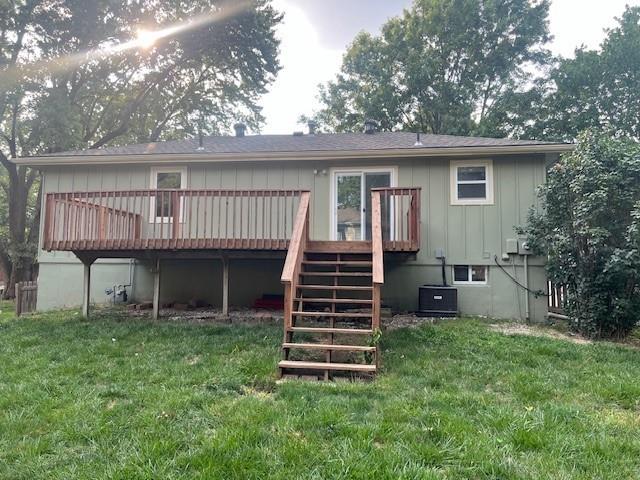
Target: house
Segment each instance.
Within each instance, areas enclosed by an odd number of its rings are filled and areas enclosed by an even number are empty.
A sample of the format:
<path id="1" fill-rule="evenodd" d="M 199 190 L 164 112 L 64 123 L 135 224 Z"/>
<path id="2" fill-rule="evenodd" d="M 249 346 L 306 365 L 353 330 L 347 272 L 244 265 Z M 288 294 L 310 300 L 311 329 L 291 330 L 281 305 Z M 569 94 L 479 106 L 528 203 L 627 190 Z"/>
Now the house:
<path id="1" fill-rule="evenodd" d="M 19 159 L 15 162 L 41 170 L 43 177 L 43 193 L 38 304 L 40 310 L 83 304 L 84 315 L 89 314 L 89 304 L 109 301 L 105 291 L 122 284 L 133 301 L 153 300 L 155 317 L 164 302 L 199 299 L 223 308 L 248 305 L 265 294 L 284 294 L 285 332 L 283 369 L 305 368 L 375 371 L 375 347 L 368 338 L 378 329 L 382 304 L 400 312 L 418 309 L 418 286 L 447 282 L 457 287 L 459 313 L 541 321 L 547 314 L 547 300 L 527 292 L 547 289 L 543 258 L 529 257 L 514 229 L 525 222 L 529 208 L 537 206 L 536 187 L 544 182 L 547 166 L 572 145 L 520 140 L 378 132 L 368 123 L 364 133 L 271 135 L 245 135 L 244 125 L 236 125 L 236 136 L 212 137 L 60 153 Z M 370 361 L 360 367 L 335 361 L 343 352 L 362 354 Z M 295 362 L 296 350 L 319 351 L 319 362 Z"/>

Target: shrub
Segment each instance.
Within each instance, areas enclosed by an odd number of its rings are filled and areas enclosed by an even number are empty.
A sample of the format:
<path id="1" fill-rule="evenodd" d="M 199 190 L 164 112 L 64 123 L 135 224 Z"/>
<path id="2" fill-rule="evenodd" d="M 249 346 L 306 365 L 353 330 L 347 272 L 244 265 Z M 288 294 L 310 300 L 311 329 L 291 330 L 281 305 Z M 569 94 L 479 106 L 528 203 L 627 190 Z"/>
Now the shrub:
<path id="1" fill-rule="evenodd" d="M 567 284 L 568 292 L 566 307 L 573 330 L 592 337 L 610 337 L 627 335 L 640 319 L 640 145 L 632 140 L 612 138 L 594 131 L 586 131 L 580 138 L 574 152 L 565 155 L 549 169 L 547 181 L 539 190 L 543 206 L 542 213 L 531 210 L 527 225 L 523 230 L 536 253 L 548 256 L 547 270 L 551 281 Z"/>

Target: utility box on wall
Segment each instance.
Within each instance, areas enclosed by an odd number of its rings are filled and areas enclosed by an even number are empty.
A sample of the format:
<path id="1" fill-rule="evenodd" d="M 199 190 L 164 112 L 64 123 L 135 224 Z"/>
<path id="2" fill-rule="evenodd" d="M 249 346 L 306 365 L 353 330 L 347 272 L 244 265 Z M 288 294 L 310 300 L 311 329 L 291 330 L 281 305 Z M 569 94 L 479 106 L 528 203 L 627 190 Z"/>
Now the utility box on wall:
<path id="1" fill-rule="evenodd" d="M 454 317 L 458 316 L 457 298 L 457 287 L 424 285 L 419 287 L 419 305 L 418 316 L 425 317 Z"/>
<path id="2" fill-rule="evenodd" d="M 506 238 L 505 253 L 510 254 L 518 254 L 519 252 L 519 243 L 517 239 L 512 238 L 511 239 L 507 239 Z"/>

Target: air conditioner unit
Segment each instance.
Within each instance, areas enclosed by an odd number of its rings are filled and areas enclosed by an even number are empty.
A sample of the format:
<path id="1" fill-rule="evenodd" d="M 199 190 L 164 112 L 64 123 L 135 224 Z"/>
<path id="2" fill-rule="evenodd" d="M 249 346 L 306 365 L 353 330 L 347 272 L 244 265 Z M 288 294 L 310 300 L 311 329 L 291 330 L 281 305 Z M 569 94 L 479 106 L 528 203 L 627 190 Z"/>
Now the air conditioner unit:
<path id="1" fill-rule="evenodd" d="M 425 285 L 419 287 L 419 308 L 417 315 L 423 317 L 454 317 L 458 316 L 457 294 L 457 288 L 448 286 L 437 286 Z"/>

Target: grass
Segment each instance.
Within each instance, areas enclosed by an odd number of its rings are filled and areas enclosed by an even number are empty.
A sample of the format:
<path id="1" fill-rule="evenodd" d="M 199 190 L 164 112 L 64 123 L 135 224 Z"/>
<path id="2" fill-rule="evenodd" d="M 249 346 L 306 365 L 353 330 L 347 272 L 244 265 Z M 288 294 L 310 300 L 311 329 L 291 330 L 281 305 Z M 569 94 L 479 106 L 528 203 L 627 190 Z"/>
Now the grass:
<path id="1" fill-rule="evenodd" d="M 15 306 L 12 301 L 8 301 L 0 300 L 0 323 L 7 320 L 12 319 L 15 315 Z"/>
<path id="2" fill-rule="evenodd" d="M 0 321 L 0 479 L 171 479 L 175 478 L 238 479 L 374 478 L 381 479 L 544 479 L 640 478 L 640 351 L 610 344 L 579 345 L 555 339 L 504 335 L 490 330 L 482 320 L 467 319 L 391 332 L 383 336 L 384 372 L 371 383 L 307 383 L 299 381 L 276 383 L 275 373 L 282 330 L 267 326 L 226 326 L 160 323 L 123 319 L 112 313 L 86 322 L 70 311 Z"/>

